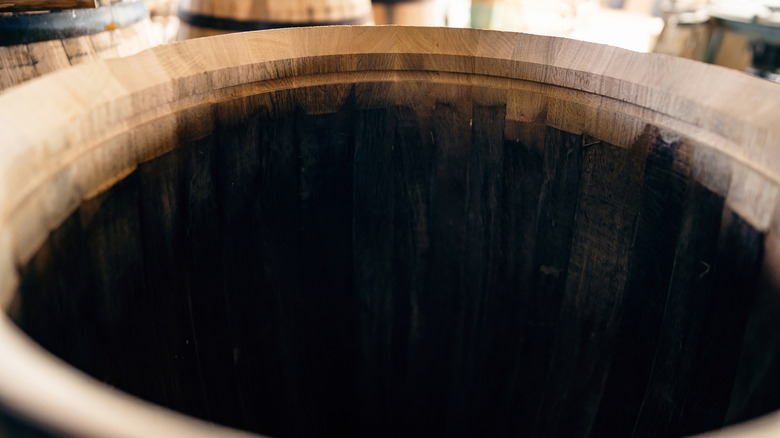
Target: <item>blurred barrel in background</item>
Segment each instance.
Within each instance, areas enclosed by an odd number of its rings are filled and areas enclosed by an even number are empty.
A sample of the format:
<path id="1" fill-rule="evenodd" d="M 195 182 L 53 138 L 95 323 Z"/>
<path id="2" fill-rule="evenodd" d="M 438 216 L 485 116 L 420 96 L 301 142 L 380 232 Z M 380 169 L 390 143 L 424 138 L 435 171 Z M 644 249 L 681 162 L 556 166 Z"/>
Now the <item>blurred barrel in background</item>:
<path id="1" fill-rule="evenodd" d="M 700 2 L 679 2 L 667 1 L 663 3 L 664 27 L 653 52 L 694 59 L 743 71 L 777 81 L 780 67 L 780 15 L 771 1 L 758 1 L 748 5 L 736 1 L 724 0 L 711 3 L 706 9 Z"/>
<path id="2" fill-rule="evenodd" d="M 305 0 L 294 2 L 287 0 L 180 0 L 178 15 L 181 21 L 178 36 L 180 40 L 235 32 L 292 27 L 302 27 L 318 25 L 355 25 L 372 24 L 371 5 L 370 0 Z"/>
<path id="3" fill-rule="evenodd" d="M 445 19 L 444 8 L 442 4 L 435 0 L 373 0 L 374 15 L 374 19 L 377 25 L 390 24 L 421 26 L 441 26 L 445 25 Z"/>
<path id="4" fill-rule="evenodd" d="M 171 42 L 175 40 L 179 26 L 179 20 L 177 16 L 177 12 L 179 0 L 145 0 L 151 19 L 153 25 L 158 34 L 161 38 L 163 43 Z"/>
<path id="5" fill-rule="evenodd" d="M 159 44 L 159 40 L 152 28 L 147 8 L 142 0 L 117 1 L 94 9 L 84 9 L 28 13 L 0 13 L 0 91 L 4 89 L 49 72 L 92 60 L 128 56 Z"/>
<path id="6" fill-rule="evenodd" d="M 661 16 L 661 6 L 662 0 L 608 0 L 606 3 L 608 7 L 615 9 L 620 9 L 627 12 L 638 14 L 649 14 L 655 16 Z"/>
<path id="7" fill-rule="evenodd" d="M 473 28 L 487 29 L 496 28 L 500 17 L 503 11 L 505 0 L 472 0 L 471 5 L 471 24 Z"/>
<path id="8" fill-rule="evenodd" d="M 708 62 L 744 71 L 778 81 L 777 73 L 780 73 L 780 60 L 777 55 L 780 51 L 780 13 L 778 13 L 777 3 L 768 0 L 749 3 L 722 0 L 712 4 L 708 9 L 713 19 L 713 30 L 708 46 Z"/>
<path id="9" fill-rule="evenodd" d="M 692 7 L 680 6 L 674 2 L 666 2 L 662 7 L 663 12 L 664 26 L 659 36 L 653 51 L 659 53 L 703 61 L 707 59 L 707 48 L 712 32 L 713 24 L 710 16 L 707 11 L 696 6 Z"/>

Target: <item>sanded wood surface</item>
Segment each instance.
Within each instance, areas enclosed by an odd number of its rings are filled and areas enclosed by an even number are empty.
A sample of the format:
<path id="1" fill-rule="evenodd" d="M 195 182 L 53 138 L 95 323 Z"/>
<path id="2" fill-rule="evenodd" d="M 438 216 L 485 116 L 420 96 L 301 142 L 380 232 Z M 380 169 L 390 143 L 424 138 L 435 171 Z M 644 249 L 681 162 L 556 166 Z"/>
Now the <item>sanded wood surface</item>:
<path id="1" fill-rule="evenodd" d="M 0 12 L 16 12 L 31 11 L 54 10 L 93 8 L 98 7 L 98 0 L 2 0 L 0 3 Z"/>
<path id="2" fill-rule="evenodd" d="M 699 433 L 746 421 L 780 408 L 776 327 L 780 270 L 777 205 L 780 166 L 777 85 L 739 73 L 690 61 L 556 38 L 475 30 L 400 27 L 336 27 L 278 30 L 208 38 L 163 46 L 128 58 L 95 62 L 46 77 L 0 95 L 0 128 L 6 140 L 0 162 L 0 307 L 0 344 L 9 355 L 0 364 L 0 406 L 72 436 L 239 435 L 238 429 L 275 436 L 676 436 Z M 779 431 L 772 418 L 728 433 L 768 437 Z M 58 358 L 54 359 L 18 332 L 14 323 Z M 104 390 L 100 380 L 147 401 Z M 203 429 L 195 417 L 230 427 Z"/>

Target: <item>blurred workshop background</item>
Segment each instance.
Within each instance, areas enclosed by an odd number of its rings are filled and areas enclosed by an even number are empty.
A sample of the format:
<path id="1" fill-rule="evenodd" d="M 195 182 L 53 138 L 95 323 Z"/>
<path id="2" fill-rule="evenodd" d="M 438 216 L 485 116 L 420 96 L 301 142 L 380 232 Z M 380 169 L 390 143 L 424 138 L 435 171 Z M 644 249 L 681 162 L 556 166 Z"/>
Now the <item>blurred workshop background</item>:
<path id="1" fill-rule="evenodd" d="M 777 71 L 780 66 L 780 1 L 731 0 L 570 0 L 472 0 L 470 7 L 469 24 L 474 27 L 517 31 L 566 37 L 620 47 L 640 52 L 653 52 L 699 60 L 744 71 L 778 81 Z M 454 3 L 462 0 L 450 0 Z"/>

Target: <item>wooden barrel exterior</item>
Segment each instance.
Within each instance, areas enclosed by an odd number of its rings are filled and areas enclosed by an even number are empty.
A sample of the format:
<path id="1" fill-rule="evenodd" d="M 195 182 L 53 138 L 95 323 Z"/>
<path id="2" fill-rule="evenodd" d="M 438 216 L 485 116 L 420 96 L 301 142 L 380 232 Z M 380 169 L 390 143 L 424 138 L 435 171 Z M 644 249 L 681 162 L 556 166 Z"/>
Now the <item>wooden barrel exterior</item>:
<path id="1" fill-rule="evenodd" d="M 707 61 L 707 50 L 712 32 L 713 24 L 708 14 L 698 14 L 687 11 L 680 12 L 669 11 L 664 13 L 664 26 L 653 49 L 653 52 L 703 61 Z"/>
<path id="2" fill-rule="evenodd" d="M 249 32 L 161 46 L 129 58 L 96 62 L 53 74 L 0 95 L 0 308 L 0 404 L 8 417 L 69 436 L 248 436 L 237 429 L 277 436 L 543 436 L 682 436 L 738 424 L 717 436 L 772 436 L 780 431 L 780 332 L 776 327 L 780 310 L 780 164 L 777 84 L 699 62 L 550 37 L 468 29 L 346 26 Z"/>
<path id="3" fill-rule="evenodd" d="M 374 13 L 374 22 L 378 25 L 395 24 L 399 25 L 420 26 L 445 26 L 445 15 L 443 6 L 439 0 L 372 0 Z"/>
<path id="4" fill-rule="evenodd" d="M 180 40 L 237 32 L 292 27 L 343 25 L 360 25 L 373 24 L 370 0 L 185 0 L 180 0 L 179 7 L 180 28 L 179 35 Z"/>
<path id="5" fill-rule="evenodd" d="M 129 0 L 94 9 L 69 10 L 44 13 L 0 14 L 0 91 L 46 73 L 92 60 L 128 56 L 159 44 L 142 0 Z"/>

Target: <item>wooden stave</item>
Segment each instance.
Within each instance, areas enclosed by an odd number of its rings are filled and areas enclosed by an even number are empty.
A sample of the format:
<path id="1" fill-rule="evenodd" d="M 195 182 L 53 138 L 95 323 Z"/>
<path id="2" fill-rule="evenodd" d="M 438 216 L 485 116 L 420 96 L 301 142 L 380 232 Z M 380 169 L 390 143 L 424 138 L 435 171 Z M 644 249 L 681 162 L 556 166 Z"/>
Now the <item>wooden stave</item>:
<path id="1" fill-rule="evenodd" d="M 499 38 L 505 59 L 514 59 L 509 64 L 493 63 L 483 60 L 475 63 L 465 62 L 453 62 L 448 69 L 459 74 L 471 74 L 472 70 L 495 76 L 495 67 L 499 66 L 501 72 L 508 77 L 521 77 L 527 81 L 551 84 L 564 89 L 587 88 L 592 93 L 602 95 L 610 95 L 611 99 L 592 99 L 590 93 L 566 95 L 579 99 L 582 105 L 603 108 L 606 113 L 608 108 L 620 108 L 640 119 L 646 117 L 675 132 L 684 132 L 695 138 L 712 142 L 706 146 L 712 149 L 715 154 L 725 154 L 737 162 L 730 165 L 738 167 L 743 166 L 752 169 L 741 181 L 733 181 L 734 187 L 713 187 L 724 193 L 731 208 L 741 213 L 756 229 L 769 234 L 770 238 L 776 235 L 776 222 L 772 206 L 755 205 L 756 196 L 770 196 L 767 200 L 772 201 L 771 194 L 750 194 L 748 183 L 763 180 L 762 186 L 768 184 L 775 187 L 776 192 L 778 169 L 776 160 L 757 160 L 756 157 L 762 157 L 762 147 L 769 149 L 779 134 L 772 124 L 771 105 L 754 106 L 755 112 L 736 115 L 741 121 L 742 130 L 720 129 L 719 123 L 729 122 L 722 114 L 731 112 L 732 100 L 728 97 L 711 99 L 705 104 L 706 108 L 700 114 L 690 114 L 691 108 L 696 107 L 698 103 L 691 103 L 691 99 L 701 103 L 696 97 L 706 96 L 703 90 L 689 89 L 682 83 L 675 89 L 676 99 L 672 99 L 672 103 L 661 103 L 652 97 L 654 87 L 656 92 L 667 94 L 666 86 L 680 79 L 672 66 L 696 71 L 703 68 L 695 64 L 662 57 L 644 58 L 654 61 L 654 66 L 672 70 L 671 78 L 660 80 L 660 84 L 650 75 L 636 78 L 627 74 L 632 70 L 628 67 L 640 61 L 640 56 L 613 49 L 598 48 L 609 59 L 625 69 L 617 69 L 618 73 L 613 76 L 603 77 L 597 75 L 607 67 L 605 63 L 595 68 L 589 65 L 581 58 L 574 56 L 580 49 L 597 49 L 584 43 L 569 42 L 541 37 L 521 36 L 497 33 L 477 33 L 473 31 L 458 33 L 452 31 L 432 30 L 431 34 L 438 32 L 453 32 L 443 36 L 465 38 L 469 36 Z M 95 98 L 98 102 L 89 104 L 88 115 L 82 113 L 79 118 L 86 126 L 89 122 L 89 117 L 99 117 L 102 108 L 109 106 L 112 98 L 131 99 L 137 105 L 131 105 L 131 109 L 122 110 L 123 114 L 108 113 L 109 123 L 96 127 L 82 126 L 72 129 L 66 139 L 61 140 L 61 144 L 87 138 L 108 138 L 117 133 L 112 129 L 121 129 L 125 120 L 133 115 L 152 120 L 168 105 L 180 98 L 170 89 L 167 95 L 161 96 L 152 92 L 162 89 L 136 82 L 131 72 L 120 72 L 121 67 L 131 67 L 128 62 L 111 62 L 94 65 L 80 70 L 100 74 L 111 71 L 111 79 L 119 82 L 122 86 L 113 85 L 113 96 L 100 96 Z M 2 259 L 5 263 L 3 273 L 13 272 L 14 266 L 23 264 L 25 253 L 29 256 L 35 249 L 36 243 L 47 230 L 53 228 L 68 206 L 56 205 L 49 207 L 51 211 L 43 224 L 16 224 L 17 230 L 24 230 L 27 226 L 40 229 L 17 234 L 10 232 L 6 224 L 0 239 L 1 247 L 15 247 L 21 253 L 14 257 L 10 251 L 5 251 Z M 733 93 L 741 93 L 744 89 L 748 89 L 748 99 L 757 99 L 752 102 L 761 102 L 760 98 L 773 89 L 759 82 L 747 80 L 744 76 L 719 69 L 707 71 L 721 80 L 727 80 L 745 87 L 734 86 Z M 179 91 L 185 100 L 200 93 L 209 94 L 208 85 L 203 82 L 192 84 L 192 88 L 186 88 L 186 78 L 198 77 L 203 73 L 180 66 L 167 65 L 168 69 L 172 67 L 181 87 Z M 274 31 L 268 35 L 247 37 L 256 39 L 257 43 L 265 42 L 278 43 L 282 41 L 304 43 L 303 45 L 291 44 L 306 55 L 306 48 L 316 47 L 313 40 L 291 31 Z M 396 61 L 391 67 L 379 60 L 377 66 L 369 63 L 360 67 L 370 70 L 383 66 L 392 72 L 383 80 L 396 80 L 404 70 L 408 71 L 407 75 L 414 75 L 418 69 L 414 66 L 426 64 L 424 58 L 407 65 L 390 56 L 386 60 Z M 219 62 L 220 55 L 216 55 L 206 70 L 212 72 L 209 81 L 229 90 L 232 85 L 239 84 L 244 80 L 232 75 L 223 76 L 216 73 L 221 70 L 234 71 Z M 66 197 L 71 204 L 75 198 L 89 197 L 94 193 L 104 189 L 106 180 L 111 184 L 110 177 L 90 183 L 86 182 L 77 185 L 79 192 Z M 30 149 L 36 148 L 34 133 L 14 123 L 5 122 L 9 125 L 12 139 L 30 139 Z M 400 35 L 408 38 L 399 43 L 402 47 L 380 47 L 376 49 L 378 53 L 398 51 L 403 52 L 404 48 L 418 49 L 418 40 L 406 35 Z M 488 43 L 477 38 L 468 48 L 471 53 L 481 54 L 487 59 L 487 54 L 495 55 L 487 48 Z M 465 61 L 457 56 L 463 49 L 454 45 L 440 49 L 444 53 L 439 60 Z M 159 63 L 162 68 L 156 71 L 150 82 L 165 89 L 168 81 L 166 69 Z M 372 33 L 368 30 L 344 30 L 325 30 L 350 41 L 363 32 Z M 519 40 L 526 43 L 541 43 L 537 45 L 528 44 L 524 47 L 543 47 L 549 51 L 515 54 L 514 47 L 520 46 Z M 278 68 L 271 67 L 261 72 L 255 72 L 262 79 L 269 72 L 279 74 L 282 79 L 290 72 L 283 65 L 285 61 L 281 60 Z M 2 211 L 2 217 L 7 217 L 15 211 L 14 202 L 8 203 L 13 199 L 9 193 L 2 193 L 3 205 L 7 206 Z M 352 67 L 330 67 L 335 69 L 333 80 L 337 81 L 343 79 L 342 74 L 348 77 L 361 77 L 348 75 Z M 238 42 L 238 37 L 231 37 L 212 41 L 217 47 L 230 47 Z M 628 134 L 612 132 L 613 140 L 618 144 L 630 141 L 636 132 Z M 57 126 L 45 128 L 50 130 L 67 129 L 68 122 L 64 116 L 53 117 Z M 303 62 L 293 69 L 301 73 L 318 71 L 319 67 Z M 29 105 L 12 102 L 11 98 L 5 98 L 2 102 L 2 109 L 10 108 L 29 107 Z M 28 86 L 27 89 L 13 93 L 16 97 L 36 96 L 38 91 Z M 142 65 L 152 65 L 157 62 L 154 54 L 137 57 L 144 60 Z M 328 47 L 309 50 L 321 50 L 332 55 L 339 53 L 339 47 L 335 44 Z M 376 31 L 384 37 L 399 36 L 398 32 L 390 28 Z M 167 50 L 161 49 L 152 52 L 163 55 L 175 56 L 176 50 Z M 3 276 L 6 294 L 14 286 L 7 284 L 8 278 L 13 278 L 13 274 Z M 588 131 L 599 129 L 591 124 L 588 128 L 568 126 L 569 129 Z M 21 160 L 43 169 L 45 164 L 36 164 L 34 157 Z M 17 237 L 26 235 L 31 236 L 29 242 L 13 242 Z M 539 65 L 552 58 L 553 67 L 539 69 Z M 619 84 L 618 92 L 604 85 L 605 81 Z M 43 157 L 44 162 L 56 161 L 60 156 Z M 179 47 L 183 49 L 190 48 L 194 54 L 199 46 L 192 45 Z M 601 81 L 581 81 L 589 77 L 600 77 Z M 707 182 L 714 186 L 718 186 L 717 178 L 712 178 Z M 9 114 L 5 110 L 4 119 L 13 120 L 13 113 Z M 750 143 L 744 148 L 739 145 L 747 140 L 758 140 Z M 144 157 L 160 153 L 160 150 L 151 150 Z M 46 84 L 55 84 L 58 78 L 46 80 Z M 311 102 L 312 111 L 317 111 L 317 102 Z M 260 63 L 266 60 L 262 55 L 255 55 Z M 554 53 L 568 55 L 563 57 L 548 56 Z M 135 165 L 131 162 L 139 157 L 129 158 L 129 167 Z M 160 132 L 151 135 L 164 137 L 166 133 Z M 32 183 L 17 182 L 16 185 L 32 185 Z M 458 80 L 458 76 L 452 76 L 446 80 Z M 83 150 L 91 149 L 89 145 L 82 145 Z M 72 74 L 68 76 L 60 74 L 61 78 L 72 78 Z M 164 140 L 160 139 L 160 148 L 164 148 Z M 773 263 L 771 256 L 766 263 Z M 10 159 L 4 165 L 10 166 Z M 524 60 L 519 62 L 515 56 Z M 620 94 L 628 90 L 627 95 Z M 13 144 L 25 144 L 21 141 Z M 9 175 L 9 171 L 0 174 Z M 77 112 L 81 109 L 70 109 Z M 112 64 L 118 67 L 112 69 Z"/>

